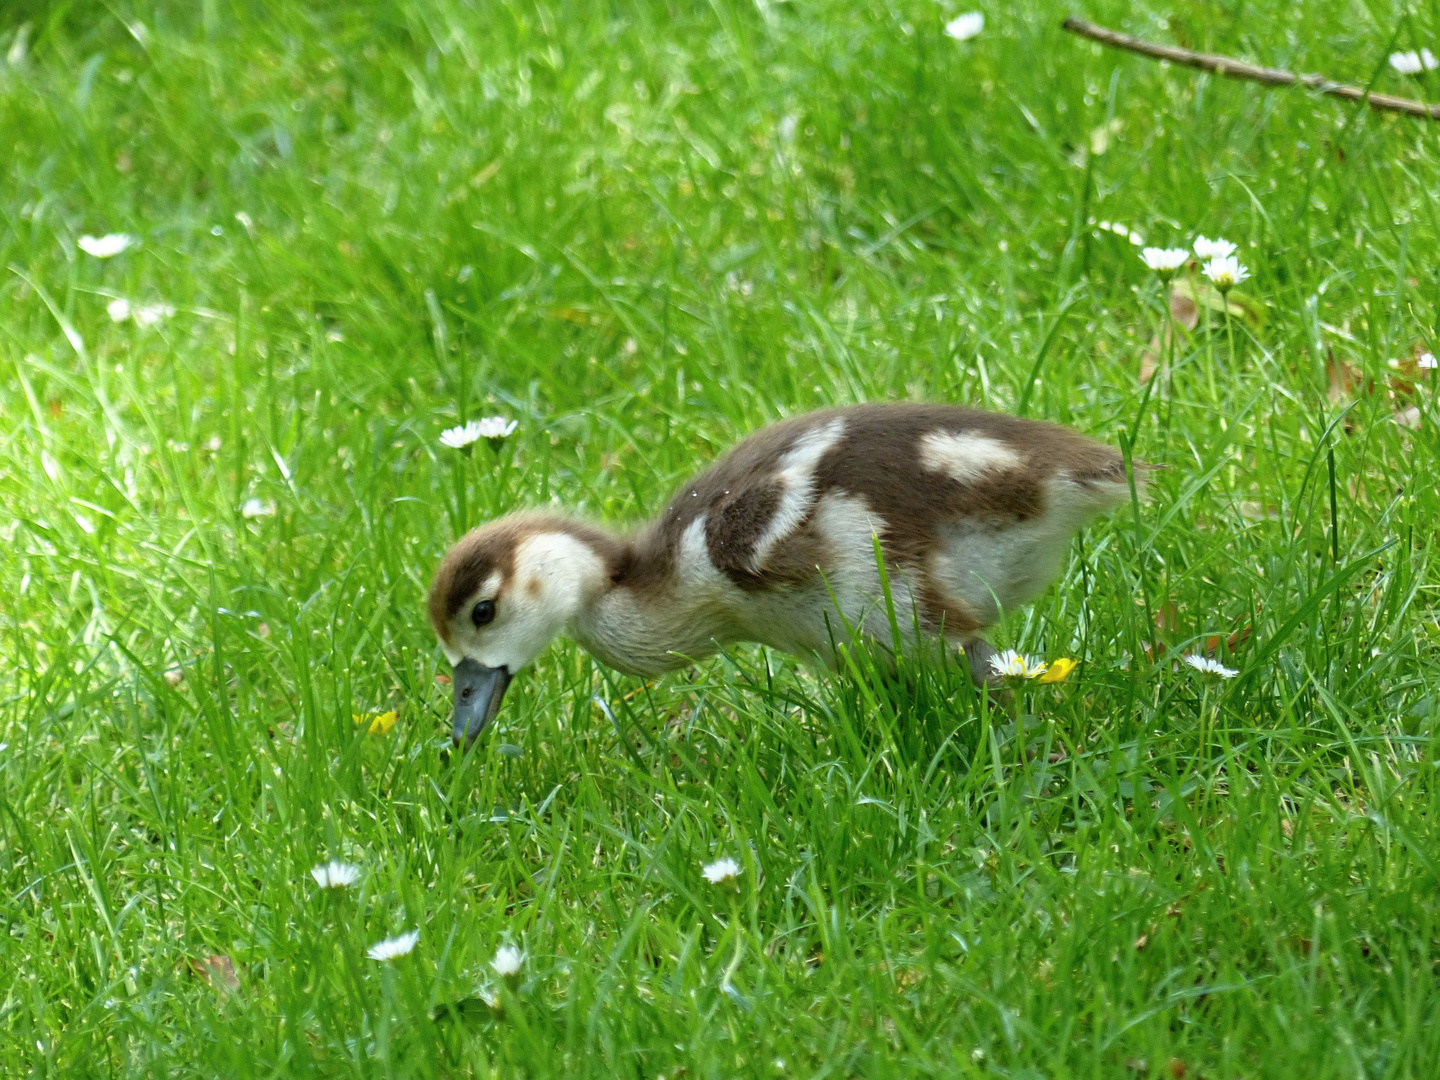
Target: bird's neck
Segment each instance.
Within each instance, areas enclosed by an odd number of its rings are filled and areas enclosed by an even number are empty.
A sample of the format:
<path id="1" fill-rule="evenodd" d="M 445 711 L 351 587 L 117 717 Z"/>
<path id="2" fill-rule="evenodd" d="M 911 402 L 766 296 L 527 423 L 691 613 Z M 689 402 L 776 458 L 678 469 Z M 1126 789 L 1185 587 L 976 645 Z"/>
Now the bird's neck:
<path id="1" fill-rule="evenodd" d="M 706 559 L 704 567 L 709 573 L 692 574 L 689 564 L 694 559 L 683 543 L 673 551 L 660 549 L 656 532 L 647 530 L 629 541 L 606 535 L 605 557 L 610 575 L 600 587 L 586 591 L 586 600 L 571 625 L 572 634 L 580 644 L 607 665 L 629 673 L 649 676 L 672 670 L 715 652 L 718 646 L 737 639 L 725 586 Z"/>

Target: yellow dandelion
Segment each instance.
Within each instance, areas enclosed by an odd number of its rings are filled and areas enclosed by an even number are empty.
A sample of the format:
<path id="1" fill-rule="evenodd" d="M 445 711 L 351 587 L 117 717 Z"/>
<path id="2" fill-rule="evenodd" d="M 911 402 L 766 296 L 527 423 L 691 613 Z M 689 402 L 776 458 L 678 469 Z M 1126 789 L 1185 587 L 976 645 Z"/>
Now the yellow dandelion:
<path id="1" fill-rule="evenodd" d="M 1061 657 L 1051 662 L 1044 674 L 1039 677 L 1038 683 L 1059 683 L 1065 681 L 1078 664 L 1077 660 L 1066 657 Z"/>
<path id="2" fill-rule="evenodd" d="M 369 722 L 367 733 L 371 735 L 380 735 L 387 734 L 395 725 L 397 718 L 397 713 L 393 710 L 378 714 L 372 713 L 354 714 L 353 718 L 356 725 Z"/>

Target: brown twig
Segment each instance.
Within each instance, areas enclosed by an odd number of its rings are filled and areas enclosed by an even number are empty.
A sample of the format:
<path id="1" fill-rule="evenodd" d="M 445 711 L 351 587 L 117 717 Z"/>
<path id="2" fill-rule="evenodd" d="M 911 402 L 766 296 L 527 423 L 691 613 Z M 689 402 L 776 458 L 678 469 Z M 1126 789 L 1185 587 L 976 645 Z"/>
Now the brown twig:
<path id="1" fill-rule="evenodd" d="M 1278 86 L 1299 84 L 1323 94 L 1366 103 L 1372 109 L 1397 112 L 1440 121 L 1440 106 L 1387 95 L 1371 93 L 1360 87 L 1337 83 L 1319 74 L 1297 74 L 1280 69 L 1263 67 L 1220 55 L 1194 52 L 1190 50 L 1148 42 L 1071 16 L 1062 25 L 1066 30 L 1109 46 L 1234 78 Z"/>

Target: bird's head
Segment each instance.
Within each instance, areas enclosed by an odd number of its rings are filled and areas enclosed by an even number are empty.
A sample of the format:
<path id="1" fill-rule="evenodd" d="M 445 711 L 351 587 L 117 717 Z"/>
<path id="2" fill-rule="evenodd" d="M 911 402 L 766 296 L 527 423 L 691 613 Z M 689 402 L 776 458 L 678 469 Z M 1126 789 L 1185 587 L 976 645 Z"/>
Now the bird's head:
<path id="1" fill-rule="evenodd" d="M 592 528 L 561 518 L 539 515 L 518 515 L 495 521 L 465 534 L 448 552 L 438 568 L 429 597 L 429 614 L 442 648 L 453 665 L 454 714 L 453 739 L 457 746 L 469 746 L 495 715 L 511 679 L 567 627 L 608 577 L 603 552 L 607 537 Z"/>

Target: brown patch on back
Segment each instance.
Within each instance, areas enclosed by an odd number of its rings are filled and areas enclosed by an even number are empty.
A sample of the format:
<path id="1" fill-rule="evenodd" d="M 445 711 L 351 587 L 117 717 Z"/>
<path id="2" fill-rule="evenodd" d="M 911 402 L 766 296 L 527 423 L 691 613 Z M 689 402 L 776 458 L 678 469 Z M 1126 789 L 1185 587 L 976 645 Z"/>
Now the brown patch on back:
<path id="1" fill-rule="evenodd" d="M 774 479 L 779 459 L 801 434 L 831 417 L 832 413 L 813 413 L 774 424 L 746 438 L 708 470 L 680 488 L 659 518 L 640 532 L 635 539 L 633 559 L 622 575 L 623 584 L 642 590 L 660 588 L 671 575 L 683 532 L 699 515 L 708 514 L 706 533 L 707 548 L 714 565 L 743 588 L 766 588 L 771 579 L 750 569 L 755 547 L 779 504 L 780 490 Z"/>
<path id="2" fill-rule="evenodd" d="M 961 518 L 988 520 L 998 528 L 1033 518 L 1045 511 L 1045 482 L 1063 470 L 1082 482 L 1124 474 L 1123 463 L 1117 450 L 1057 425 L 984 412 L 956 406 L 894 403 L 863 405 L 845 411 L 847 427 L 844 437 L 818 464 L 817 493 L 837 489 L 864 496 L 871 510 L 887 523 L 882 545 L 886 558 L 902 566 L 919 566 L 938 538 L 939 527 Z M 989 470 L 965 482 L 922 465 L 920 443 L 925 435 L 937 432 L 983 435 L 1016 451 L 1023 461 L 1021 467 Z"/>
<path id="3" fill-rule="evenodd" d="M 779 507 L 781 492 L 774 479 L 781 458 L 803 433 L 839 418 L 845 420 L 845 433 L 817 464 L 813 493 L 815 502 L 832 490 L 863 497 L 869 509 L 887 524 L 881 539 L 886 563 L 917 570 L 925 619 L 962 634 L 976 628 L 973 616 L 946 603 L 923 586 L 925 561 L 944 525 L 964 517 L 990 523 L 998 530 L 1044 513 L 1046 482 L 1062 471 L 1079 484 L 1125 482 L 1124 463 L 1118 451 L 1062 426 L 955 406 L 909 403 L 877 403 L 811 413 L 767 427 L 742 441 L 720 461 L 679 490 L 660 517 L 637 536 L 631 557 L 615 580 L 638 589 L 660 588 L 671 577 L 682 534 L 697 517 L 706 513 L 706 547 L 713 564 L 740 587 L 749 590 L 784 587 L 809 581 L 829 561 L 808 517 L 771 550 L 763 567 L 753 567 L 754 548 Z M 936 431 L 983 435 L 1014 449 L 1023 459 L 1021 467 L 990 470 L 964 483 L 921 464 L 920 440 Z"/>
<path id="4" fill-rule="evenodd" d="M 541 533 L 564 533 L 574 536 L 594 548 L 614 574 L 625 560 L 624 545 L 606 532 L 585 523 L 557 515 L 537 513 L 513 515 L 479 527 L 466 534 L 451 547 L 437 569 L 428 600 L 428 612 L 432 625 L 443 641 L 450 642 L 450 625 L 461 609 L 491 575 L 498 571 L 502 574 L 501 593 L 506 591 L 513 577 L 515 550 L 524 539 Z M 533 579 L 525 585 L 533 594 L 539 590 L 540 583 Z"/>

